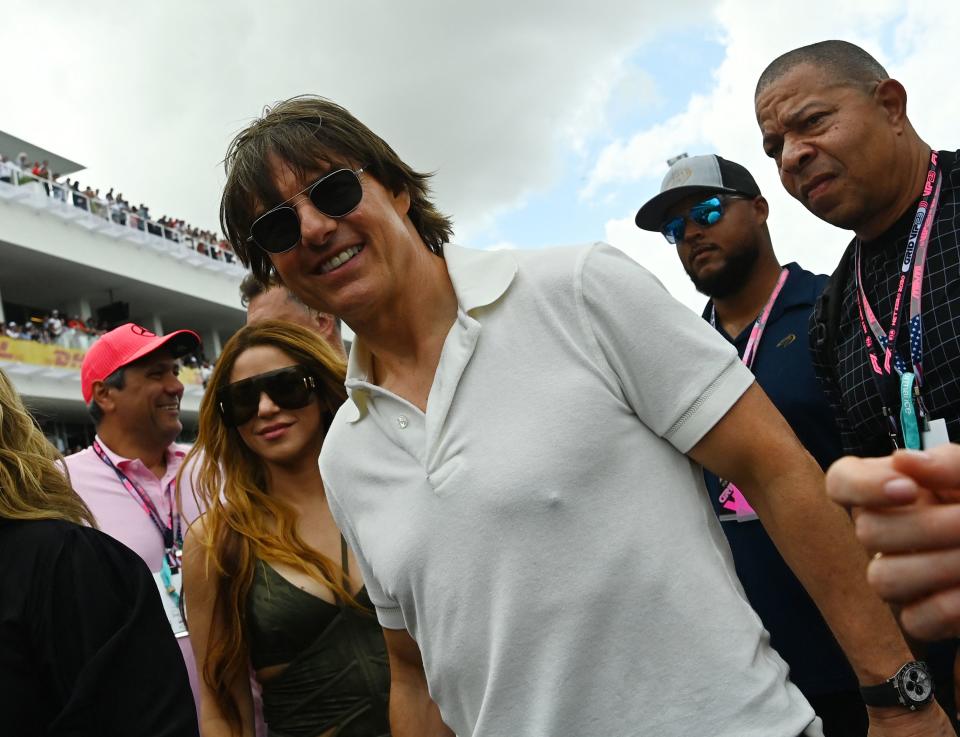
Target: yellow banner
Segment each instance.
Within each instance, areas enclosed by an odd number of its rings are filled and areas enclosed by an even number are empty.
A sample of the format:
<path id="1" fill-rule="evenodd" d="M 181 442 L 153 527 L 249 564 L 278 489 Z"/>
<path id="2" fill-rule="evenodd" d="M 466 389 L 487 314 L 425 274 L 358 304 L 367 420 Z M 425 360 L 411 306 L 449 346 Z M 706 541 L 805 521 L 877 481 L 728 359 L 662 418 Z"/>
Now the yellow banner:
<path id="1" fill-rule="evenodd" d="M 4 361 L 51 367 L 62 368 L 79 371 L 85 354 L 83 350 L 66 348 L 50 344 L 44 344 L 33 341 L 16 339 L 5 337 L 0 337 L 0 361 Z M 179 377 L 181 382 L 186 385 L 198 385 L 202 383 L 198 370 L 183 367 Z"/>

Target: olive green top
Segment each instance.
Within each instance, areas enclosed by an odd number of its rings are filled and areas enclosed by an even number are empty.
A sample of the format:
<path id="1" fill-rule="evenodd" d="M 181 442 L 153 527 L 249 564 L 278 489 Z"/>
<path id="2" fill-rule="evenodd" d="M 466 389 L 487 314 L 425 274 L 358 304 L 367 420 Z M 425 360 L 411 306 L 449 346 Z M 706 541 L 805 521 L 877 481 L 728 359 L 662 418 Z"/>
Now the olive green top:
<path id="1" fill-rule="evenodd" d="M 373 607 L 364 588 L 354 598 L 368 610 L 361 611 L 339 602 L 332 604 L 301 589 L 287 580 L 264 561 L 258 559 L 247 604 L 247 618 L 250 657 L 254 669 L 289 664 L 278 676 L 261 682 L 264 716 L 270 737 L 318 737 L 329 732 L 337 737 L 388 737 L 389 666 L 382 631 L 373 613 Z M 346 545 L 342 543 L 342 563 L 347 581 Z"/>

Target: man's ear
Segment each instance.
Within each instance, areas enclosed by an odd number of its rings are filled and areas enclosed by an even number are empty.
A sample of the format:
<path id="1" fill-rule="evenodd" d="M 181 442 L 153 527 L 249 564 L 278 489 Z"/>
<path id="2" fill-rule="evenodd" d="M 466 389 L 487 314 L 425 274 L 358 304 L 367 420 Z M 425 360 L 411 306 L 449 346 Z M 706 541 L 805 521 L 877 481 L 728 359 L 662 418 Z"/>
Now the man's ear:
<path id="1" fill-rule="evenodd" d="M 908 126 L 907 109 L 907 93 L 903 85 L 895 79 L 887 79 L 880 82 L 874 92 L 874 98 L 884 111 L 888 121 L 898 134 Z"/>
<path id="2" fill-rule="evenodd" d="M 769 215 L 769 206 L 767 200 L 762 196 L 758 196 L 753 199 L 752 204 L 755 216 L 757 218 L 758 224 L 766 223 Z"/>
<path id="3" fill-rule="evenodd" d="M 407 187 L 404 186 L 399 192 L 394 195 L 394 205 L 396 210 L 400 216 L 406 216 L 409 212 L 411 205 L 411 197 Z"/>
<path id="4" fill-rule="evenodd" d="M 319 332 L 323 335 L 326 336 L 335 334 L 335 328 L 336 326 L 335 317 L 331 314 L 319 311 L 314 311 L 314 319 L 318 327 Z"/>
<path id="5" fill-rule="evenodd" d="M 116 407 L 116 403 L 112 395 L 111 388 L 101 381 L 97 381 L 93 383 L 92 392 L 92 401 L 98 405 L 104 415 L 111 413 Z"/>

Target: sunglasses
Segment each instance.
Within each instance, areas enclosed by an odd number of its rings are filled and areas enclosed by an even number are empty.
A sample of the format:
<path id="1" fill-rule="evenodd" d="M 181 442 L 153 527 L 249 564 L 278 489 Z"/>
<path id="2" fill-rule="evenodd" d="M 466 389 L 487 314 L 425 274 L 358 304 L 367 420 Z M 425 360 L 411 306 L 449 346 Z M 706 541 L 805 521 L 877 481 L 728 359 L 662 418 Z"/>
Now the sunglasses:
<path id="1" fill-rule="evenodd" d="M 734 199 L 745 199 L 744 197 L 735 195 L 727 196 L 714 196 L 692 207 L 687 215 L 679 215 L 665 222 L 661 227 L 661 231 L 668 243 L 676 245 L 684 239 L 686 222 L 688 219 L 702 226 L 709 227 L 720 221 L 724 213 L 724 205 L 727 200 Z"/>
<path id="2" fill-rule="evenodd" d="M 303 408 L 309 404 L 316 390 L 316 379 L 304 367 L 294 366 L 265 373 L 221 387 L 217 393 L 217 406 L 225 424 L 231 427 L 238 427 L 248 422 L 258 414 L 261 394 L 266 393 L 275 404 L 282 409 L 291 410 Z"/>
<path id="3" fill-rule="evenodd" d="M 363 193 L 360 177 L 364 168 L 353 170 L 344 168 L 328 173 L 297 194 L 262 215 L 253 222 L 247 242 L 252 242 L 268 253 L 279 254 L 293 249 L 301 239 L 300 219 L 296 211 L 289 203 L 304 193 L 318 211 L 331 218 L 341 218 L 353 212 L 360 204 Z"/>

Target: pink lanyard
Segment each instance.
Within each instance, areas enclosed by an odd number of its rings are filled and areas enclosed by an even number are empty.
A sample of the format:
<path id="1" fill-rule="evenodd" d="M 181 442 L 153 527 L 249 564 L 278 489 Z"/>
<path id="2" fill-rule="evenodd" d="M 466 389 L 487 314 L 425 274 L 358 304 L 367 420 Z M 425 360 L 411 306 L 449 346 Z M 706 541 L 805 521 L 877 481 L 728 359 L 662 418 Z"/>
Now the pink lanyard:
<path id="1" fill-rule="evenodd" d="M 106 453 L 99 442 L 95 440 L 92 446 L 95 453 L 101 461 L 113 470 L 124 488 L 141 506 L 161 534 L 163 541 L 168 564 L 175 570 L 179 567 L 179 552 L 182 548 L 182 534 L 179 515 L 174 515 L 173 487 L 176 480 L 170 480 L 165 490 L 165 495 L 169 501 L 170 510 L 169 519 L 165 524 L 161 517 L 158 510 L 146 491 L 133 481 L 121 470 L 115 465 Z"/>
<path id="2" fill-rule="evenodd" d="M 775 304 L 789 276 L 789 268 L 783 268 L 777 282 L 761 312 L 754 322 L 742 359 L 747 368 L 751 370 L 756 357 L 762 336 Z M 756 514 L 750 505 L 736 486 L 732 483 L 718 476 L 718 481 L 721 492 L 718 498 L 718 502 L 722 508 L 731 512 L 726 517 L 722 512 L 719 519 L 723 520 L 733 518 L 740 522 L 745 522 L 756 518 Z M 712 307 L 710 323 L 716 330 L 716 309 Z"/>
<path id="3" fill-rule="evenodd" d="M 930 235 L 939 201 L 942 179 L 937 162 L 937 151 L 932 151 L 928 172 L 921 200 L 916 213 L 904 256 L 889 331 L 884 331 L 869 303 L 864 289 L 861 268 L 861 243 L 859 239 L 855 243 L 856 282 L 858 294 L 858 310 L 861 326 L 873 371 L 876 376 L 889 376 L 894 369 L 900 376 L 907 371 L 906 363 L 896 349 L 896 341 L 902 323 L 900 317 L 907 278 L 911 276 L 911 292 L 909 314 L 909 329 L 911 362 L 918 387 L 923 384 L 922 361 L 922 282 Z M 875 344 L 884 350 L 882 364 L 874 349 Z"/>
<path id="4" fill-rule="evenodd" d="M 759 347 L 760 341 L 776 301 L 789 275 L 788 268 L 783 268 L 777 282 L 760 314 L 755 320 L 741 361 L 751 370 Z M 712 307 L 711 318 L 711 326 L 717 328 L 715 307 Z"/>

